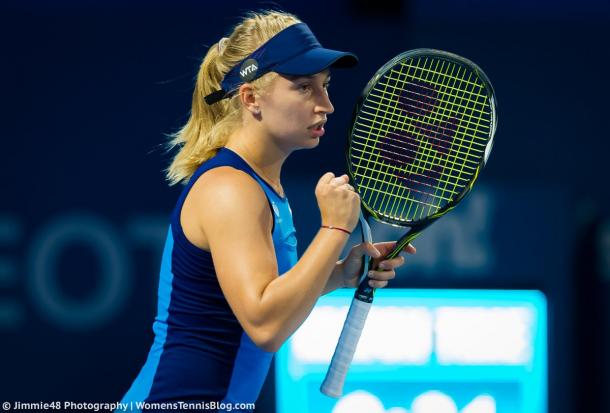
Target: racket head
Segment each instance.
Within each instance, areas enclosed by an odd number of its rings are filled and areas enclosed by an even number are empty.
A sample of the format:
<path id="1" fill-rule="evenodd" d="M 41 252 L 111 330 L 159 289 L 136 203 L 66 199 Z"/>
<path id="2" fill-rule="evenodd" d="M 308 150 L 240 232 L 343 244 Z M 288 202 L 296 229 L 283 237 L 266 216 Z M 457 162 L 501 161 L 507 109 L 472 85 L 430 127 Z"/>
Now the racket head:
<path id="1" fill-rule="evenodd" d="M 494 90 L 487 76 L 476 64 L 462 57 L 448 52 L 431 49 L 416 49 L 400 54 L 381 67 L 365 87 L 355 107 L 346 153 L 349 176 L 353 186 L 359 194 L 366 214 L 377 220 L 391 225 L 423 228 L 453 208 L 471 189 L 490 154 L 497 125 L 497 105 Z"/>

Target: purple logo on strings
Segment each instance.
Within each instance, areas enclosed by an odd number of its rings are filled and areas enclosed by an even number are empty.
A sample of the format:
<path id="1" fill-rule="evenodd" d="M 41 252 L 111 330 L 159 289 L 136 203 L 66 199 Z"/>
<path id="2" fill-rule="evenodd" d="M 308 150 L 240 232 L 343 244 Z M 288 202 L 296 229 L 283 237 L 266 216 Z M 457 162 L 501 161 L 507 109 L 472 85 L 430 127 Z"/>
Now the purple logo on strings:
<path id="1" fill-rule="evenodd" d="M 433 113 L 440 103 L 438 90 L 430 83 L 413 80 L 408 82 L 405 88 L 398 97 L 398 106 L 399 112 L 390 116 L 396 122 L 402 122 L 399 115 L 403 114 L 409 118 L 410 123 L 405 125 L 406 131 L 399 130 L 395 128 L 388 131 L 386 136 L 378 141 L 378 146 L 381 158 L 388 164 L 394 167 L 392 173 L 412 190 L 416 192 L 430 193 L 430 188 L 435 188 L 441 177 L 446 160 L 458 128 L 459 120 L 454 116 L 439 116 L 435 120 Z"/>

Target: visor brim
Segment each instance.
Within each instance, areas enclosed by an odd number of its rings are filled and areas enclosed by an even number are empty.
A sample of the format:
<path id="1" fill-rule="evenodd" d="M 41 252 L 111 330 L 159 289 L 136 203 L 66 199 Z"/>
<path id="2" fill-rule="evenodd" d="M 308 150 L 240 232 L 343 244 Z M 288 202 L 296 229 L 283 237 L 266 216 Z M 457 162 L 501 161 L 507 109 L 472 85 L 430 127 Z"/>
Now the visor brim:
<path id="1" fill-rule="evenodd" d="M 274 66 L 271 70 L 280 74 L 300 76 L 316 74 L 330 67 L 341 68 L 349 68 L 355 66 L 358 62 L 358 58 L 353 53 L 337 51 L 323 48 L 314 48 L 290 59 Z"/>

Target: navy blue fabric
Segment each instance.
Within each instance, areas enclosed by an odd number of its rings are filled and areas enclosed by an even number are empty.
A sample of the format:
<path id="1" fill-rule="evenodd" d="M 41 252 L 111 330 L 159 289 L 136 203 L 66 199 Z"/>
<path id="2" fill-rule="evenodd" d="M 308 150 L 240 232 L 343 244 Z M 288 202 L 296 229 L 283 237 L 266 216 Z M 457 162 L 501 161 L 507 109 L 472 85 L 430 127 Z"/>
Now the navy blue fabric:
<path id="1" fill-rule="evenodd" d="M 159 284 L 157 316 L 153 325 L 155 338 L 146 362 L 132 386 L 123 399 L 123 403 L 181 401 L 194 401 L 236 403 L 255 403 L 274 355 L 258 348 L 246 334 L 228 305 L 218 282 L 211 254 L 195 246 L 186 238 L 180 223 L 180 215 L 184 201 L 192 186 L 203 173 L 219 166 L 229 166 L 246 172 L 259 183 L 267 196 L 274 221 L 272 236 L 280 274 L 289 270 L 297 261 L 295 232 L 288 200 L 278 194 L 235 153 L 223 147 L 217 155 L 203 164 L 195 173 L 181 194 L 171 217 L 171 223 L 163 255 Z"/>
<path id="2" fill-rule="evenodd" d="M 245 81 L 251 81 L 271 71 L 286 75 L 298 76 L 316 74 L 329 67 L 350 67 L 355 65 L 358 60 L 355 54 L 323 48 L 305 23 L 297 23 L 286 28 L 278 33 L 262 45 L 228 72 L 221 83 L 222 93 L 215 92 L 206 97 L 206 101 L 210 104 L 230 95 Z"/>

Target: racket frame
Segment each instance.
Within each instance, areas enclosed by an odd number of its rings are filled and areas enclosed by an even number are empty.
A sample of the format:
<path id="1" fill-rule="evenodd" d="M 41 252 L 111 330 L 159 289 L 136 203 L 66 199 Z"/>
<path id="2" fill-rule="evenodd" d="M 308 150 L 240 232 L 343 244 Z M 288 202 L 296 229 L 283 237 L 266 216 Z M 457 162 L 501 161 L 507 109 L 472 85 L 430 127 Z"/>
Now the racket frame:
<path id="1" fill-rule="evenodd" d="M 473 62 L 465 58 L 449 52 L 432 49 L 421 48 L 404 52 L 396 56 L 381 67 L 366 85 L 355 106 L 352 116 L 352 121 L 345 152 L 349 179 L 357 193 L 361 193 L 356 179 L 351 160 L 352 140 L 356 126 L 356 120 L 361 108 L 378 81 L 382 77 L 399 62 L 420 57 L 438 57 L 459 65 L 465 66 L 473 71 L 481 80 L 488 93 L 489 99 L 489 106 L 491 110 L 489 139 L 486 146 L 484 155 L 477 166 L 469 183 L 449 202 L 433 214 L 418 220 L 406 220 L 400 221 L 379 214 L 367 204 L 365 200 L 361 198 L 361 204 L 365 211 L 365 215 L 374 219 L 379 222 L 401 228 L 408 227 L 409 229 L 396 243 L 396 248 L 384 258 L 391 259 L 399 255 L 401 251 L 425 229 L 439 218 L 455 207 L 471 190 L 478 177 L 480 171 L 486 164 L 492 147 L 497 125 L 497 104 L 493 87 L 487 75 Z M 367 302 L 372 302 L 374 289 L 368 285 L 368 277 L 364 277 L 355 293 L 355 298 Z M 363 273 L 367 273 L 369 268 L 365 266 Z"/>
<path id="2" fill-rule="evenodd" d="M 397 242 L 393 251 L 383 259 L 390 259 L 396 257 L 408 243 L 414 239 L 426 228 L 457 205 L 471 190 L 478 177 L 480 170 L 486 165 L 492 148 L 497 126 L 497 103 L 494 90 L 486 74 L 473 62 L 460 56 L 448 52 L 432 49 L 415 49 L 399 54 L 380 68 L 366 85 L 355 106 L 352 117 L 352 125 L 349 131 L 346 152 L 349 178 L 357 193 L 360 193 L 351 162 L 351 143 L 356 125 L 355 122 L 362 106 L 379 79 L 400 61 L 419 57 L 433 55 L 467 67 L 473 70 L 483 83 L 488 92 L 491 113 L 489 139 L 486 145 L 484 154 L 476 168 L 470 181 L 454 198 L 436 212 L 422 219 L 400 221 L 379 214 L 375 211 L 361 198 L 362 209 L 360 220 L 363 241 L 372 242 L 368 220 L 369 216 L 379 222 L 401 228 L 408 227 L 409 229 Z M 321 392 L 331 397 L 339 398 L 342 394 L 344 382 L 369 311 L 373 301 L 374 289 L 368 285 L 369 279 L 367 274 L 372 261 L 366 256 L 363 263 L 363 272 L 359 286 L 356 291 L 325 379 L 321 385 Z"/>
<path id="3" fill-rule="evenodd" d="M 420 232 L 429 225 L 454 207 L 469 193 L 478 177 L 480 171 L 486 164 L 492 148 L 497 124 L 497 103 L 494 90 L 488 77 L 474 62 L 452 53 L 433 49 L 421 48 L 404 52 L 394 57 L 379 69 L 367 84 L 357 101 L 352 116 L 351 127 L 349 131 L 347 145 L 345 150 L 348 176 L 357 193 L 361 193 L 355 178 L 355 173 L 352 168 L 351 155 L 351 142 L 356 126 L 355 122 L 362 106 L 379 79 L 400 61 L 425 56 L 435 55 L 460 65 L 464 65 L 472 69 L 482 81 L 489 94 L 491 112 L 490 131 L 490 138 L 486 146 L 485 154 L 477 166 L 472 179 L 453 200 L 449 202 L 435 213 L 417 221 L 409 220 L 401 221 L 380 215 L 369 206 L 362 198 L 361 203 L 369 216 L 373 217 L 376 221 L 398 227 L 408 227 L 412 228 L 411 232 Z"/>

